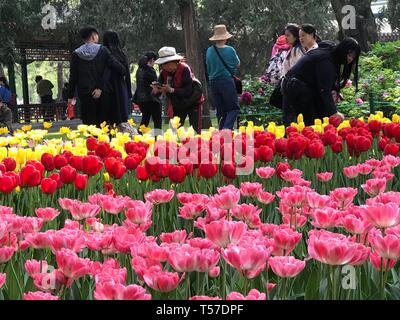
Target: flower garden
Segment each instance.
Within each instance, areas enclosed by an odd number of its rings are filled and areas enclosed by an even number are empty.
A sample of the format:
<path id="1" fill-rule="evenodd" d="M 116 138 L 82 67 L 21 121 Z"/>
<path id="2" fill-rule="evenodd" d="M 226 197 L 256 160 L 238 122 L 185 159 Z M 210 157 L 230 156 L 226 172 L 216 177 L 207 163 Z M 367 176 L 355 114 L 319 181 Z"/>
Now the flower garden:
<path id="1" fill-rule="evenodd" d="M 63 127 L 58 138 L 49 138 L 47 130 L 32 130 L 28 127 L 0 140 L 0 300 L 245 300 L 273 300 L 286 299 L 309 300 L 334 300 L 399 299 L 400 217 L 399 169 L 400 163 L 400 117 L 395 114 L 390 120 L 380 112 L 367 118 L 340 121 L 336 118 L 317 120 L 314 127 L 305 127 L 301 117 L 288 129 L 272 123 L 262 128 L 251 123 L 235 132 L 211 129 L 196 136 L 193 131 L 178 127 L 179 119 L 171 120 L 171 129 L 155 140 L 149 132 L 133 138 L 109 129 L 80 126 L 75 132 Z"/>

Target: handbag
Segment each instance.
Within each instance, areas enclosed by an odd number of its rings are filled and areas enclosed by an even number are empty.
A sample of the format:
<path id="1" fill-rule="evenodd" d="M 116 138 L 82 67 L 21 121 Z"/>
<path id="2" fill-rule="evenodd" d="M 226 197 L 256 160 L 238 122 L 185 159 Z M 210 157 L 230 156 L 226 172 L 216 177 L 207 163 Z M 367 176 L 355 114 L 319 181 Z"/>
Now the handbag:
<path id="1" fill-rule="evenodd" d="M 67 118 L 70 120 L 72 120 L 76 118 L 76 101 L 74 105 L 74 103 L 69 103 L 67 107 Z"/>
<path id="2" fill-rule="evenodd" d="M 234 81 L 237 93 L 240 94 L 244 93 L 243 92 L 243 84 L 242 80 L 238 77 L 234 75 L 234 74 L 223 59 L 218 50 L 216 46 L 213 46 L 220 60 L 223 64 L 226 69 L 231 75 Z"/>
<path id="3" fill-rule="evenodd" d="M 196 107 L 197 107 L 201 100 L 203 95 L 203 89 L 202 85 L 200 81 L 196 79 L 193 79 L 192 86 L 193 84 L 193 89 L 192 94 L 188 97 L 177 97 L 177 96 L 173 94 L 169 97 L 171 101 L 173 108 L 178 111 L 190 109 Z"/>

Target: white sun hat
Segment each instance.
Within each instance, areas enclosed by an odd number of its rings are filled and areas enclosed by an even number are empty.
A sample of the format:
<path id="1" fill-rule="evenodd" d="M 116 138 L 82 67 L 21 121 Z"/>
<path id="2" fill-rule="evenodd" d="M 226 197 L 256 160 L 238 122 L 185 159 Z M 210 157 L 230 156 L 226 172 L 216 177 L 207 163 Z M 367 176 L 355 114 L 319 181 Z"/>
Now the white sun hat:
<path id="1" fill-rule="evenodd" d="M 179 61 L 184 59 L 184 57 L 176 53 L 176 49 L 172 47 L 164 47 L 160 49 L 158 53 L 159 57 L 159 59 L 154 62 L 159 65 L 160 65 L 173 61 Z"/>

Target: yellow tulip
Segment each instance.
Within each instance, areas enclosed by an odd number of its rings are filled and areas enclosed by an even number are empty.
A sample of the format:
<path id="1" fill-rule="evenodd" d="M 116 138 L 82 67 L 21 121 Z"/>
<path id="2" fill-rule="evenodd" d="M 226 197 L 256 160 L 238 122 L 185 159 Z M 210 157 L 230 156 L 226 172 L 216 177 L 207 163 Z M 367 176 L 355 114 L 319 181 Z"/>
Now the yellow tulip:
<path id="1" fill-rule="evenodd" d="M 60 127 L 59 133 L 62 134 L 67 134 L 71 132 L 70 128 L 66 127 L 62 127 L 61 129 Z"/>
<path id="2" fill-rule="evenodd" d="M 178 117 L 174 117 L 174 118 L 170 120 L 170 124 L 171 128 L 176 129 L 181 126 L 181 122 L 180 124 L 181 119 Z"/>
<path id="3" fill-rule="evenodd" d="M 32 125 L 26 125 L 21 128 L 23 130 L 21 131 L 27 132 L 32 130 Z"/>
<path id="4" fill-rule="evenodd" d="M 297 123 L 300 124 L 304 122 L 304 118 L 303 114 L 299 114 L 297 118 Z"/>
<path id="5" fill-rule="evenodd" d="M 104 173 L 104 179 L 107 183 L 108 182 L 110 181 L 110 177 L 109 173 Z"/>
<path id="6" fill-rule="evenodd" d="M 48 122 L 44 122 L 43 126 L 45 129 L 49 129 L 52 128 L 53 124 L 52 126 L 52 123 Z"/>
<path id="7" fill-rule="evenodd" d="M 392 117 L 392 122 L 395 123 L 400 123 L 400 116 L 396 114 L 395 113 Z"/>

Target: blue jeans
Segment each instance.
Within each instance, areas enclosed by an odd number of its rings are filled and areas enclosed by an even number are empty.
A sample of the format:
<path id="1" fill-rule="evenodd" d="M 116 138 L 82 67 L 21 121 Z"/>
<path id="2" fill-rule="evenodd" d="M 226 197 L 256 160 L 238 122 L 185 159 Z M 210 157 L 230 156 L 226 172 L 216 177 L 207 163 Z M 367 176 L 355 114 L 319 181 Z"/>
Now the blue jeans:
<path id="1" fill-rule="evenodd" d="M 219 129 L 221 130 L 228 129 L 233 130 L 235 123 L 240 112 L 239 100 L 235 84 L 233 78 L 229 77 L 230 78 L 221 78 L 210 81 L 210 85 L 213 103 L 214 103 L 217 110 L 217 116 L 219 123 Z"/>

